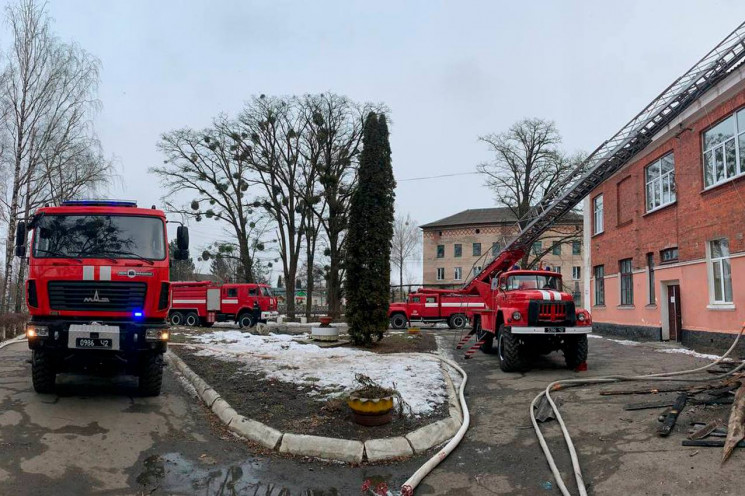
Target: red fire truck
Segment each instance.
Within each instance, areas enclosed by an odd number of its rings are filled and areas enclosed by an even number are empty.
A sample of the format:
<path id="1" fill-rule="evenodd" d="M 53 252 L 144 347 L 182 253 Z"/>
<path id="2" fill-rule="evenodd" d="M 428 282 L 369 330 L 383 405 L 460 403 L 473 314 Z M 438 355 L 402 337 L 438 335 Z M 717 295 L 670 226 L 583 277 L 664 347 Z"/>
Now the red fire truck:
<path id="1" fill-rule="evenodd" d="M 440 290 L 420 288 L 417 292 L 409 294 L 406 302 L 389 304 L 389 316 L 391 327 L 395 329 L 402 329 L 412 322 L 434 323 L 441 322 L 446 322 L 451 329 L 462 328 L 467 324 L 475 309 L 482 308 L 486 305 L 479 295 L 470 295 L 451 290 Z"/>
<path id="2" fill-rule="evenodd" d="M 171 283 L 172 293 L 171 307 L 169 318 L 172 325 L 202 326 L 209 327 L 215 322 L 232 321 L 246 328 L 253 327 L 258 322 L 265 322 L 278 316 L 277 308 L 277 298 L 272 295 L 270 287 L 264 284 L 230 284 L 216 285 L 210 282 L 175 282 Z"/>
<path id="3" fill-rule="evenodd" d="M 159 395 L 161 387 L 163 359 L 169 336 L 167 320 L 169 305 L 169 257 L 165 215 L 162 210 L 137 208 L 135 201 L 92 200 L 63 202 L 60 206 L 40 208 L 29 221 L 19 223 L 16 233 L 15 255 L 26 256 L 28 230 L 32 233 L 29 253 L 26 298 L 31 319 L 26 331 L 32 355 L 32 373 L 34 389 L 41 394 L 54 392 L 56 376 L 59 372 L 129 373 L 139 377 L 139 390 L 142 395 Z M 188 230 L 182 226 L 178 228 L 176 260 L 188 258 Z"/>

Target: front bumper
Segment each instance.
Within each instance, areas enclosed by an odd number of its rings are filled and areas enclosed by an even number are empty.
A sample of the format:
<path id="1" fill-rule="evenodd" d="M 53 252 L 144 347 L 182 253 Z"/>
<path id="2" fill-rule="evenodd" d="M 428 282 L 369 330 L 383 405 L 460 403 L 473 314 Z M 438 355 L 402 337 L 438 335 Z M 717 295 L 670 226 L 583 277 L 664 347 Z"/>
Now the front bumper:
<path id="1" fill-rule="evenodd" d="M 153 351 L 166 352 L 168 336 L 168 326 L 166 322 L 155 321 L 147 322 L 115 321 L 88 321 L 48 320 L 34 319 L 27 326 L 28 345 L 30 349 L 44 349 L 119 352 L 128 352 Z M 86 349 L 79 346 L 78 339 L 97 339 L 110 340 L 110 349 L 98 348 Z"/>
<path id="2" fill-rule="evenodd" d="M 592 326 L 581 326 L 567 327 L 563 326 L 551 327 L 538 326 L 520 327 L 514 326 L 510 328 L 510 332 L 515 335 L 579 335 L 592 333 Z"/>

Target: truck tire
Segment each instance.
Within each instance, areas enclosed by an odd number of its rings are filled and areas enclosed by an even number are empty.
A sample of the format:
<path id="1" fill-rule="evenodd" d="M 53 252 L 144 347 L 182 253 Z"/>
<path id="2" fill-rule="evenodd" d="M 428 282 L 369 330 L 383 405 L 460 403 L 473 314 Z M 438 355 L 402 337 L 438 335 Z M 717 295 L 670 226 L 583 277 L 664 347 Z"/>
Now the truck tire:
<path id="1" fill-rule="evenodd" d="M 199 318 L 196 312 L 190 312 L 185 315 L 184 320 L 185 325 L 191 327 L 197 326 L 199 323 Z"/>
<path id="2" fill-rule="evenodd" d="M 55 393 L 56 374 L 52 356 L 43 350 L 34 350 L 32 358 L 32 381 L 35 392 L 41 394 L 51 394 Z"/>
<path id="3" fill-rule="evenodd" d="M 184 321 L 184 317 L 182 313 L 177 311 L 176 312 L 172 312 L 169 318 L 170 324 L 174 326 L 178 326 L 182 325 Z"/>
<path id="4" fill-rule="evenodd" d="M 406 315 L 399 313 L 390 316 L 390 324 L 393 329 L 402 329 L 406 328 L 407 322 Z"/>
<path id="5" fill-rule="evenodd" d="M 161 353 L 146 352 L 140 356 L 138 376 L 139 381 L 138 386 L 138 391 L 141 396 L 156 396 L 160 395 L 162 383 L 163 369 L 163 358 Z"/>
<path id="6" fill-rule="evenodd" d="M 498 350 L 500 369 L 505 372 L 517 372 L 523 370 L 524 366 L 524 362 L 522 354 L 520 342 L 517 336 L 505 331 L 503 323 L 499 328 L 498 339 Z"/>
<path id="7" fill-rule="evenodd" d="M 588 342 L 587 335 L 580 335 L 576 336 L 569 336 L 564 339 L 563 350 L 566 365 L 568 369 L 576 369 L 581 364 L 587 360 L 588 352 Z"/>
<path id="8" fill-rule="evenodd" d="M 452 329 L 461 329 L 465 327 L 467 323 L 467 318 L 462 314 L 455 314 L 450 316 L 448 320 L 448 326 Z"/>
<path id="9" fill-rule="evenodd" d="M 256 326 L 256 320 L 254 316 L 251 312 L 243 312 L 238 318 L 238 323 L 241 328 L 250 328 Z"/>

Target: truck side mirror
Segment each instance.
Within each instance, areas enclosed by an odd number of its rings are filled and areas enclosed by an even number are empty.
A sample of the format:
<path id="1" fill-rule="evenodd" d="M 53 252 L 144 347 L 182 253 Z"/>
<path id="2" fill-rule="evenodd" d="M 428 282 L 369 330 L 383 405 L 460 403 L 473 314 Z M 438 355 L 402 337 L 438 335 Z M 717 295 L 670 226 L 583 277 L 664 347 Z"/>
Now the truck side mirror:
<path id="1" fill-rule="evenodd" d="M 499 289 L 504 292 L 507 290 L 507 285 L 503 283 L 501 285 L 500 283 Z"/>
<path id="2" fill-rule="evenodd" d="M 15 256 L 21 257 L 25 257 L 26 253 L 27 227 L 25 222 L 22 221 L 18 223 L 16 231 L 15 248 Z"/>
<path id="3" fill-rule="evenodd" d="M 188 227 L 184 226 L 178 226 L 177 231 L 177 247 L 182 251 L 188 251 L 189 247 L 189 236 Z"/>

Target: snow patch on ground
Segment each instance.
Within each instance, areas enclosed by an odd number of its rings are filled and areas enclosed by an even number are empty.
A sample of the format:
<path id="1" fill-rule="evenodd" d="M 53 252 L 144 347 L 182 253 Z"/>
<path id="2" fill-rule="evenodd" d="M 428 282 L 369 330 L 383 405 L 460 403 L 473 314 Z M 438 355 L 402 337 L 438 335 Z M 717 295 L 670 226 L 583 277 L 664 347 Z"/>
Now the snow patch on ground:
<path id="1" fill-rule="evenodd" d="M 603 339 L 603 337 L 598 335 L 592 334 L 588 334 L 587 336 L 588 338 Z"/>
<path id="2" fill-rule="evenodd" d="M 721 355 L 708 354 L 700 353 L 689 349 L 683 348 L 671 348 L 667 349 L 658 349 L 657 351 L 665 353 L 672 353 L 683 354 L 705 359 L 714 360 L 721 358 Z"/>
<path id="3" fill-rule="evenodd" d="M 428 415 L 437 407 L 447 401 L 447 394 L 439 362 L 435 356 L 428 357 L 403 353 L 397 354 L 379 354 L 351 348 L 322 348 L 313 344 L 302 344 L 297 341 L 300 336 L 272 334 L 267 336 L 253 335 L 235 330 L 225 330 L 194 336 L 195 341 L 205 346 L 196 355 L 215 357 L 222 360 L 242 362 L 249 370 L 265 373 L 268 377 L 285 382 L 315 386 L 324 391 L 318 399 L 324 399 L 346 392 L 350 392 L 359 387 L 355 380 L 355 373 L 365 374 L 385 387 L 395 387 L 416 416 Z"/>

